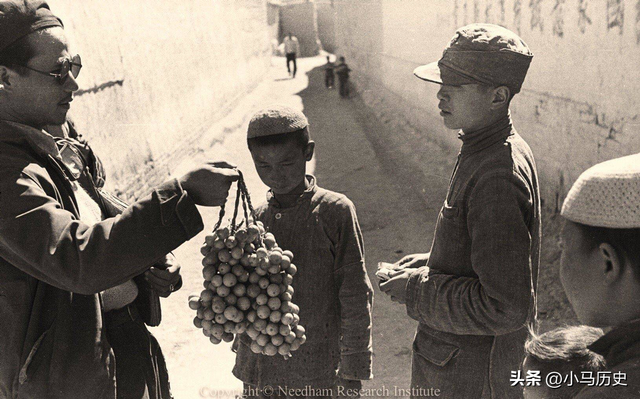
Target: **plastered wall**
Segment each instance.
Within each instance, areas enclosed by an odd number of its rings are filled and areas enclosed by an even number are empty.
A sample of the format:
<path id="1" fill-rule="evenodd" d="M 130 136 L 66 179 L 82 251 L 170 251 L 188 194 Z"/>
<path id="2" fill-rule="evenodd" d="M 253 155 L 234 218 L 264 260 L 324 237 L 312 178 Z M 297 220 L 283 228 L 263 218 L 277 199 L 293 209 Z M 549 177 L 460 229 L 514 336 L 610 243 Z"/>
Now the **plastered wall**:
<path id="1" fill-rule="evenodd" d="M 557 189 L 568 186 L 583 169 L 599 161 L 620 155 L 640 151 L 640 127 L 638 123 L 640 70 L 640 1 L 622 0 L 405 0 L 354 1 L 337 3 L 339 52 L 345 53 L 355 68 L 354 79 L 364 91 L 376 91 L 375 97 L 398 96 L 398 111 L 419 128 L 426 127 L 425 133 L 453 148 L 457 146 L 455 136 L 438 127 L 436 87 L 416 81 L 411 72 L 416 65 L 437 60 L 456 28 L 472 22 L 489 22 L 501 24 L 519 33 L 532 49 L 535 56 L 522 92 L 514 101 L 512 109 L 517 126 L 536 152 L 541 171 Z"/>
<path id="2" fill-rule="evenodd" d="M 264 0 L 191 0 L 187 1 L 139 0 L 126 2 L 114 0 L 85 0 L 81 2 L 50 0 L 51 9 L 62 18 L 73 50 L 82 55 L 83 69 L 78 80 L 81 87 L 72 105 L 71 115 L 80 130 L 90 141 L 107 166 L 111 187 L 131 197 L 138 196 L 168 176 L 172 164 L 194 150 L 206 127 L 226 113 L 236 100 L 245 95 L 263 76 L 270 57 L 270 37 Z"/>
<path id="3" fill-rule="evenodd" d="M 417 173 L 411 180 L 415 190 L 424 191 L 430 169 L 427 146 L 440 146 L 454 155 L 460 145 L 455 133 L 444 129 L 437 111 L 436 85 L 422 82 L 412 76 L 412 70 L 418 65 L 437 60 L 457 27 L 474 22 L 496 23 L 518 32 L 535 54 L 523 91 L 515 97 L 511 109 L 515 125 L 534 151 L 541 179 L 545 227 L 542 285 L 547 279 L 556 287 L 545 293 L 542 306 L 548 308 L 552 316 L 567 316 L 563 308 L 566 302 L 557 281 L 558 250 L 556 240 L 560 224 L 557 214 L 568 189 L 581 171 L 600 161 L 640 151 L 640 125 L 638 119 L 640 96 L 640 0 L 351 0 L 335 2 L 338 52 L 345 55 L 354 72 L 352 78 L 363 99 L 385 120 L 394 120 L 400 128 L 390 131 L 387 141 Z"/>

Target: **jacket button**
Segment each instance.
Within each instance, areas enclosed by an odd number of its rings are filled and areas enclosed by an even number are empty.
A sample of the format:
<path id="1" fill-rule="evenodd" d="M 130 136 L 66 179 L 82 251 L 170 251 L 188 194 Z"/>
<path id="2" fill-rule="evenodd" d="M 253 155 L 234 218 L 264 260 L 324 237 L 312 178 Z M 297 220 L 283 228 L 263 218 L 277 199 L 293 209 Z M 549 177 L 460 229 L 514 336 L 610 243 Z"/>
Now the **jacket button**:
<path id="1" fill-rule="evenodd" d="M 277 213 L 275 216 L 275 218 L 279 220 L 280 218 L 281 220 L 282 215 L 281 213 Z"/>

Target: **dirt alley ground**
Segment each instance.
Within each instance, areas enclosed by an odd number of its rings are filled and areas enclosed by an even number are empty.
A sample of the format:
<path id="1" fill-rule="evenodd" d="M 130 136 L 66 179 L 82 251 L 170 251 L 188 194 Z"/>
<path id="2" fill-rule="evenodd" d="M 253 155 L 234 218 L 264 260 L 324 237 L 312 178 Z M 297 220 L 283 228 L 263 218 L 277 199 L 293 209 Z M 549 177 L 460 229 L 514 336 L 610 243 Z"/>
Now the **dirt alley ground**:
<path id="1" fill-rule="evenodd" d="M 324 88 L 324 73 L 321 66 L 326 61 L 321 57 L 298 59 L 298 76 L 294 79 L 288 78 L 283 59 L 275 57 L 264 81 L 226 116 L 203 136 L 197 156 L 186 160 L 171 171 L 176 177 L 204 160 L 228 160 L 238 165 L 243 172 L 254 203 L 263 203 L 267 189 L 258 178 L 245 143 L 246 123 L 253 112 L 270 103 L 280 103 L 302 108 L 309 119 L 312 138 L 316 141 L 316 154 L 307 171 L 317 177 L 320 186 L 346 194 L 355 203 L 365 242 L 367 268 L 375 290 L 374 309 L 374 380 L 365 382 L 364 389 L 385 387 L 390 394 L 385 397 L 403 397 L 394 395 L 395 389 L 406 389 L 409 385 L 412 339 L 417 324 L 406 315 L 405 307 L 392 302 L 379 291 L 374 274 L 379 261 L 395 261 L 406 254 L 428 251 L 431 243 L 436 215 L 445 194 L 453 161 L 441 149 L 433 148 L 433 162 L 438 165 L 433 175 L 433 190 L 420 197 L 407 186 L 406 173 L 381 143 L 380 137 L 394 133 L 383 122 L 379 122 L 357 97 L 341 100 L 336 89 L 328 90 Z M 201 208 L 206 230 L 174 251 L 182 266 L 184 287 L 163 302 L 163 323 L 151 331 L 158 338 L 166 356 L 174 396 L 178 399 L 207 397 L 232 398 L 240 392 L 242 384 L 231 373 L 235 358 L 228 344 L 213 345 L 191 322 L 196 313 L 187 307 L 188 294 L 202 291 L 201 257 L 199 250 L 205 234 L 213 228 L 218 216 L 218 208 L 209 209 Z M 231 201 L 226 209 L 233 209 Z"/>

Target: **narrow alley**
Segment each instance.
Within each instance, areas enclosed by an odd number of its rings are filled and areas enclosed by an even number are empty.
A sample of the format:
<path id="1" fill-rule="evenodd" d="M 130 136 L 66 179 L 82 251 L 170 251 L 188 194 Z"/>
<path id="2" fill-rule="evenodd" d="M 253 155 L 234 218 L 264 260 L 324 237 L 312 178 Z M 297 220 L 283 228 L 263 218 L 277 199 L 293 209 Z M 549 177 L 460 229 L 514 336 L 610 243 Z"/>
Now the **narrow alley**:
<path id="1" fill-rule="evenodd" d="M 0 398 L 149 398 L 154 399 L 340 397 L 362 398 L 627 397 L 640 393 L 640 232 L 640 86 L 640 0 L 429 0 L 247 0 L 127 1 L 0 0 L 0 311 Z M 363 236 L 365 267 L 373 287 L 372 345 L 369 349 L 369 298 L 352 205 L 328 193 L 304 204 L 302 164 L 320 187 L 345 195 L 354 205 Z M 260 174 L 275 190 L 278 204 L 255 216 L 266 225 L 262 235 L 237 229 L 249 206 L 235 208 L 248 193 L 254 209 L 267 201 L 268 188 L 258 176 L 246 138 L 250 118 L 252 146 Z M 388 271 L 381 291 L 378 265 L 429 252 L 429 268 Z M 236 357 L 231 340 L 245 337 L 255 357 L 240 352 L 241 381 L 233 375 Z M 204 238 L 234 220 L 230 233 Z M 306 144 L 303 159 L 292 144 Z M 239 170 L 220 168 L 216 162 L 229 162 Z"/>
<path id="2" fill-rule="evenodd" d="M 198 156 L 187 160 L 173 171 L 176 176 L 201 161 L 211 159 L 226 159 L 236 164 L 243 172 L 254 203 L 264 202 L 266 189 L 255 172 L 245 140 L 246 124 L 251 114 L 267 104 L 280 103 L 302 108 L 309 119 L 312 139 L 316 141 L 316 152 L 307 172 L 316 175 L 320 186 L 346 194 L 355 204 L 365 240 L 367 269 L 375 289 L 374 306 L 374 379 L 364 384 L 364 389 L 387 389 L 392 398 L 397 389 L 407 389 L 409 385 L 412 341 L 416 323 L 407 316 L 405 307 L 392 302 L 379 291 L 375 274 L 378 261 L 395 261 L 406 254 L 429 251 L 437 212 L 445 192 L 449 176 L 441 174 L 433 176 L 433 190 L 422 197 L 415 194 L 407 184 L 402 171 L 396 167 L 381 147 L 376 147 L 375 137 L 394 133 L 370 113 L 357 97 L 342 100 L 336 91 L 324 88 L 323 56 L 300 59 L 298 77 L 289 80 L 282 58 L 275 58 L 265 80 L 250 94 L 239 102 L 230 113 L 203 136 Z M 241 383 L 231 373 L 235 358 L 230 344 L 212 345 L 192 323 L 194 312 L 187 307 L 188 294 L 202 291 L 201 258 L 199 250 L 207 231 L 211 231 L 217 219 L 218 208 L 202 210 L 206 230 L 174 252 L 181 262 L 184 287 L 163 302 L 163 324 L 152 331 L 160 342 L 167 358 L 173 392 L 176 398 L 223 397 L 233 398 L 241 389 Z M 442 156 L 438 163 L 452 162 Z M 224 137 L 223 141 L 215 141 L 212 137 Z"/>

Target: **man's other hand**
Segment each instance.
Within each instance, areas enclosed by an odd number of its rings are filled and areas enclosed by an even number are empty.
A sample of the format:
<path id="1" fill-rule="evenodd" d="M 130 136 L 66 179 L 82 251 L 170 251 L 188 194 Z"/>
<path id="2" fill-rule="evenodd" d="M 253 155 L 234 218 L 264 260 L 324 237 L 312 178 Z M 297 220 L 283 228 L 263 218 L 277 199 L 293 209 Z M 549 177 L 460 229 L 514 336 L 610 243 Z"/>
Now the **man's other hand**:
<path id="1" fill-rule="evenodd" d="M 173 255 L 169 254 L 162 260 L 156 263 L 148 270 L 144 274 L 145 278 L 150 284 L 153 289 L 157 292 L 159 296 L 166 298 L 173 292 L 180 288 L 180 271 L 181 267 L 178 263 Z"/>

